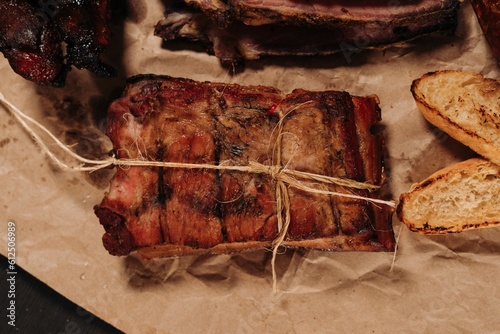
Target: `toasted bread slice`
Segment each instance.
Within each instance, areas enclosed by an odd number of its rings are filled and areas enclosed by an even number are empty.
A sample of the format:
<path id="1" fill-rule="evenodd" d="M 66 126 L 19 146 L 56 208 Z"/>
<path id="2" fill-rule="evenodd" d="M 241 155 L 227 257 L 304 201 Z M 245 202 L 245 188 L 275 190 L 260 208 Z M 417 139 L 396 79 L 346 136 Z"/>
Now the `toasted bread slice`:
<path id="1" fill-rule="evenodd" d="M 424 234 L 433 234 L 459 232 L 468 229 L 500 225 L 500 167 L 483 158 L 473 158 L 468 160 L 454 164 L 438 171 L 420 183 L 413 186 L 409 192 L 401 194 L 397 212 L 399 218 L 410 230 Z"/>
<path id="2" fill-rule="evenodd" d="M 500 166 L 500 81 L 483 77 L 479 74 L 475 73 L 456 71 L 439 71 L 425 74 L 420 78 L 415 80 L 411 86 L 411 90 L 417 105 L 426 119 L 431 123 L 486 158 Z"/>

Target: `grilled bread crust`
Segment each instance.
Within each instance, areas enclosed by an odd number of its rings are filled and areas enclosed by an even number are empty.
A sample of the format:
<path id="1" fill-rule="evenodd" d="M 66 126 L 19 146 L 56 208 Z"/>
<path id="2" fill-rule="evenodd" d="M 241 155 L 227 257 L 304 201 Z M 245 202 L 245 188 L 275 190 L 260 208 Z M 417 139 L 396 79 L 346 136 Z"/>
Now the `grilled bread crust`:
<path id="1" fill-rule="evenodd" d="M 411 230 L 424 234 L 440 234 L 498 225 L 500 224 L 500 199 L 498 195 L 500 191 L 500 84 L 498 80 L 488 79 L 477 73 L 447 70 L 427 73 L 412 83 L 411 90 L 417 105 L 426 119 L 452 137 L 473 149 L 484 157 L 471 159 L 451 165 L 436 172 L 421 182 L 412 186 L 408 192 L 401 194 L 396 216 Z"/>
<path id="2" fill-rule="evenodd" d="M 423 234 L 441 234 L 461 231 L 471 229 L 495 226 L 500 225 L 500 196 L 500 167 L 483 158 L 473 158 L 444 168 L 436 172 L 421 182 L 412 186 L 409 192 L 401 194 L 396 216 L 411 230 Z"/>
<path id="3" fill-rule="evenodd" d="M 476 152 L 500 166 L 500 81 L 484 77 L 476 73 L 456 71 L 438 71 L 425 74 L 414 81 L 411 87 L 411 91 L 416 102 L 423 115 L 428 121 L 448 134 L 455 139 L 468 146 Z"/>

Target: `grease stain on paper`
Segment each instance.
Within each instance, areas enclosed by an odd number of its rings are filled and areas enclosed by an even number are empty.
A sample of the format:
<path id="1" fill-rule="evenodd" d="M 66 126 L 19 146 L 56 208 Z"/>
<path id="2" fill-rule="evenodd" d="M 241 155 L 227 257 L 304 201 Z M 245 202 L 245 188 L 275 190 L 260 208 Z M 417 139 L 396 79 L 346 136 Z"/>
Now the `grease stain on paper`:
<path id="1" fill-rule="evenodd" d="M 0 148 L 2 148 L 8 144 L 9 144 L 11 140 L 9 139 L 11 138 L 5 138 L 1 140 L 0 141 Z"/>

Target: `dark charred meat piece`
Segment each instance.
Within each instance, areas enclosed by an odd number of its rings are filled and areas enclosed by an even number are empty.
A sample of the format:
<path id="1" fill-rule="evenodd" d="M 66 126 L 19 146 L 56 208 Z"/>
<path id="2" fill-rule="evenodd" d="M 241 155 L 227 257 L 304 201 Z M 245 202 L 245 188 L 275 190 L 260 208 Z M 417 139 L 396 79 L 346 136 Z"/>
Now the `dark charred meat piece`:
<path id="1" fill-rule="evenodd" d="M 435 1 L 364 1 L 354 4 L 343 1 L 322 1 L 314 4 L 310 1 L 301 0 L 297 1 L 240 1 L 216 2 L 200 0 L 187 2 L 197 6 L 190 6 L 183 2 L 174 0 L 167 4 L 166 16 L 156 25 L 155 34 L 164 40 L 185 39 L 203 43 L 209 53 L 214 54 L 225 64 L 235 64 L 265 56 L 294 55 L 298 56 L 327 55 L 341 52 L 349 61 L 352 54 L 368 48 L 382 48 L 437 31 L 452 32 L 456 28 L 459 0 Z"/>
<path id="2" fill-rule="evenodd" d="M 296 90 L 286 95 L 271 87 L 201 82 L 164 76 L 145 75 L 130 78 L 122 98 L 113 102 L 108 109 L 108 135 L 112 141 L 117 157 L 122 158 L 220 166 L 249 166 L 253 162 L 265 167 L 276 166 L 328 176 L 344 178 L 381 185 L 383 181 L 383 142 L 380 134 L 372 134 L 372 126 L 381 120 L 377 97 L 355 97 L 345 92 L 330 91 L 320 92 Z M 208 253 L 220 253 L 269 247 L 278 235 L 278 217 L 286 218 L 287 212 L 278 210 L 276 194 L 277 183 L 270 174 L 219 169 L 172 167 L 135 167 L 119 168 L 101 204 L 95 207 L 95 212 L 106 232 L 103 237 L 104 246 L 113 255 L 123 255 L 135 250 L 147 257 Z M 394 249 L 394 238 L 391 225 L 392 208 L 373 204 L 365 200 L 317 194 L 289 186 L 288 191 L 290 202 L 290 224 L 282 246 L 335 250 L 385 251 Z M 318 185 L 303 179 L 304 184 L 324 190 L 358 194 L 364 197 L 376 197 L 378 193 L 332 185 Z"/>
<path id="3" fill-rule="evenodd" d="M 479 22 L 486 39 L 490 46 L 493 54 L 499 64 L 500 62 L 500 0 L 471 0 L 471 3 L 474 9 Z"/>
<path id="4" fill-rule="evenodd" d="M 57 0 L 39 1 L 17 0 L 0 0 L 0 13 L 4 14 L 0 23 L 0 50 L 8 60 L 14 71 L 25 78 L 41 85 L 63 86 L 68 72 L 74 66 L 80 69 L 88 69 L 98 76 L 107 77 L 115 75 L 115 70 L 109 66 L 101 62 L 100 55 L 109 44 L 110 32 L 108 26 L 110 7 L 107 0 L 73 0 L 69 1 Z"/>

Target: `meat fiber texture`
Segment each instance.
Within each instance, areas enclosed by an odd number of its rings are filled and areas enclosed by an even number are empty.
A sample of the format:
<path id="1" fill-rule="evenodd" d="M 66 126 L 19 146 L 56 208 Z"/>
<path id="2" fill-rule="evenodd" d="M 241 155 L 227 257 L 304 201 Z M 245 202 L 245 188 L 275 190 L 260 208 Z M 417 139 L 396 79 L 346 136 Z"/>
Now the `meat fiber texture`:
<path id="1" fill-rule="evenodd" d="M 345 1 L 291 1 L 287 0 L 275 1 L 222 1 L 188 0 L 184 1 L 170 0 L 167 4 L 165 16 L 156 26 L 155 33 L 166 41 L 177 39 L 186 39 L 202 43 L 210 53 L 218 57 L 223 64 L 235 65 L 264 56 L 278 56 L 291 55 L 298 56 L 327 55 L 341 52 L 347 56 L 368 48 L 384 48 L 434 32 L 455 32 L 459 4 L 458 0 L 434 1 L 429 0 L 423 1 L 358 1 L 354 4 L 349 4 Z"/>
<path id="2" fill-rule="evenodd" d="M 136 76 L 129 80 L 124 96 L 111 104 L 108 111 L 108 133 L 118 158 L 175 162 L 181 163 L 247 166 L 253 161 L 269 167 L 279 161 L 289 169 L 379 185 L 383 182 L 383 140 L 381 135 L 372 133 L 372 126 L 381 120 L 377 97 L 354 97 L 345 92 L 331 91 L 315 92 L 298 89 L 287 95 L 271 87 L 200 82 L 163 76 Z M 103 237 L 104 246 L 112 255 L 126 255 L 135 250 L 146 257 L 174 256 L 198 253 L 222 253 L 270 247 L 278 235 L 278 211 L 276 200 L 276 183 L 270 174 L 241 171 L 132 166 L 127 168 L 118 168 L 107 194 L 95 211 L 106 231 Z M 335 250 L 392 251 L 395 243 L 391 224 L 392 208 L 364 200 L 312 193 L 289 186 L 290 224 L 282 246 Z M 369 197 L 377 195 L 368 191 L 335 186 L 334 191 Z M 278 109 L 285 113 L 282 132 L 278 135 Z"/>

